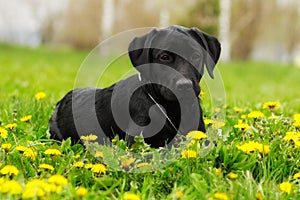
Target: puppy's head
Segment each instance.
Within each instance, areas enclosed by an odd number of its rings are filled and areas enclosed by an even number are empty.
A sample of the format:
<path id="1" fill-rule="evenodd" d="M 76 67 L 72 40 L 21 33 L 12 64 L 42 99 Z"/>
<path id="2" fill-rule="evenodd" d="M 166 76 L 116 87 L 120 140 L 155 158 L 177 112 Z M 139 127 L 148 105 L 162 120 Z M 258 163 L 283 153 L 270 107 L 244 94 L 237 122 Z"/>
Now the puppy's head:
<path id="1" fill-rule="evenodd" d="M 171 26 L 164 29 L 155 29 L 143 36 L 134 38 L 129 47 L 129 56 L 133 65 L 140 71 L 142 79 L 151 82 L 158 77 L 164 82 L 166 87 L 159 87 L 161 95 L 167 100 L 172 100 L 176 99 L 174 95 L 171 91 L 174 89 L 180 92 L 183 92 L 189 90 L 193 90 L 198 97 L 200 90 L 199 84 L 200 80 L 203 75 L 205 66 L 210 76 L 213 78 L 213 71 L 220 55 L 220 44 L 216 38 L 202 32 L 196 28 L 191 28 L 191 29 L 178 26 Z M 164 68 L 155 68 L 155 65 L 150 64 L 156 63 L 167 68 L 174 70 L 180 73 L 170 73 L 170 70 L 164 70 Z M 145 67 L 140 67 L 145 64 L 149 64 Z"/>

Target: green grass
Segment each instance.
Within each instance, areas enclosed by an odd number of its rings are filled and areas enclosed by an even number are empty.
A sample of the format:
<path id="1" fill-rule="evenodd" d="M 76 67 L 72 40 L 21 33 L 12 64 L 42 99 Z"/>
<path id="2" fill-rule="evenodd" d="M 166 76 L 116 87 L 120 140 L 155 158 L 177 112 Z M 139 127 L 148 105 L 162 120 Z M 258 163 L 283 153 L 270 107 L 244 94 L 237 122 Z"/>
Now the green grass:
<path id="1" fill-rule="evenodd" d="M 34 49 L 12 46 L 1 44 L 0 49 L 0 112 L 0 128 L 15 122 L 18 126 L 14 130 L 5 129 L 9 132 L 7 138 L 0 137 L 0 144 L 9 143 L 13 146 L 8 150 L 0 149 L 0 199 L 19 199 L 26 195 L 30 188 L 35 188 L 38 195 L 52 199 L 81 199 L 75 192 L 78 187 L 85 187 L 88 191 L 84 199 L 123 199 L 125 194 L 130 193 L 138 195 L 142 199 L 216 199 L 213 195 L 217 192 L 225 193 L 229 199 L 255 199 L 256 193 L 261 193 L 265 199 L 298 199 L 300 195 L 299 180 L 292 178 L 294 174 L 300 171 L 300 149 L 292 142 L 288 142 L 283 139 L 287 131 L 300 131 L 293 125 L 294 121 L 293 115 L 300 112 L 299 80 L 300 68 L 268 63 L 241 62 L 221 63 L 217 65 L 222 77 L 226 96 L 226 106 L 222 106 L 220 112 L 226 112 L 225 125 L 217 129 L 208 125 L 208 136 L 211 137 L 221 130 L 222 136 L 217 138 L 217 146 L 205 155 L 201 141 L 187 148 L 197 152 L 196 158 L 181 158 L 180 153 L 178 158 L 166 166 L 158 167 L 162 163 L 166 163 L 156 154 L 154 160 L 148 166 L 141 167 L 143 155 L 154 152 L 142 143 L 131 149 L 127 149 L 124 142 L 117 140 L 115 145 L 110 149 L 102 148 L 103 156 L 99 158 L 95 158 L 92 151 L 87 151 L 80 145 L 71 146 L 69 140 L 62 143 L 50 140 L 48 134 L 48 120 L 57 101 L 67 92 L 75 86 L 107 86 L 121 79 L 123 75 L 134 72 L 127 57 L 123 56 L 114 62 L 97 82 L 100 69 L 95 66 L 78 74 L 79 68 L 89 52 L 45 47 Z M 249 141 L 255 141 L 270 147 L 269 154 L 262 154 L 257 151 L 247 154 L 236 147 Z M 242 120 L 250 126 L 246 133 L 233 127 L 245 115 L 254 110 L 261 110 L 265 116 L 256 120 L 247 117 Z M 209 118 L 213 118 L 212 106 L 207 83 L 203 81 L 201 85 L 205 93 L 202 104 L 205 116 Z M 74 162 L 82 161 L 85 165 L 89 164 L 104 163 L 109 164 L 106 173 L 93 172 L 88 169 L 75 167 Z M 267 118 L 271 115 L 270 110 L 261 108 L 265 101 L 278 101 L 282 105 L 274 110 L 274 114 L 280 117 L 276 120 Z M 67 178 L 67 185 L 52 184 L 52 189 L 47 189 L 51 183 L 50 175 L 60 174 Z M 8 165 L 14 165 L 20 172 L 16 175 L 3 175 L 2 169 Z M 130 162 L 128 153 L 143 152 L 141 160 L 134 160 L 127 168 L 125 161 Z M 281 191 L 279 185 L 285 181 L 292 183 L 292 189 L 290 194 Z M 60 150 L 63 155 L 55 156 L 45 155 L 45 151 L 52 148 Z M 38 193 L 39 183 L 34 187 L 28 183 L 36 179 L 43 180 L 42 193 Z M 21 152 L 15 147 L 20 145 L 29 148 L 37 155 Z M 38 101 L 33 97 L 38 91 L 46 92 L 46 98 Z M 21 186 L 21 194 L 12 194 L 18 188 L 8 180 L 16 180 Z M 44 163 L 52 165 L 54 170 L 39 170 L 39 165 Z M 32 114 L 32 119 L 28 122 L 21 122 L 19 118 Z M 231 171 L 239 176 L 235 179 L 231 179 L 227 176 Z M 154 168 L 151 172 L 133 173 L 141 170 Z M 242 112 L 236 113 L 234 107 L 243 108 Z M 216 173 L 217 168 L 222 170 L 221 174 Z M 178 155 L 175 150 L 171 155 Z M 77 153 L 80 158 L 73 158 Z M 116 168 L 124 170 L 119 172 Z"/>

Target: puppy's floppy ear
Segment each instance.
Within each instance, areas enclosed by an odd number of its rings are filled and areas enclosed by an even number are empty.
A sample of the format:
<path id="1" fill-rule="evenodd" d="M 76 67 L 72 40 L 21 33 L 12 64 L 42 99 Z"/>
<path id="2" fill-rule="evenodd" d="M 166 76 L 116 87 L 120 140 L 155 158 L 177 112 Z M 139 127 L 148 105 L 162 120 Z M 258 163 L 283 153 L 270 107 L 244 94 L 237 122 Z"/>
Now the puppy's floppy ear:
<path id="1" fill-rule="evenodd" d="M 205 61 L 204 61 L 208 72 L 211 78 L 214 78 L 213 71 L 217 62 L 218 62 L 220 56 L 221 50 L 221 45 L 218 40 L 214 37 L 205 33 L 194 27 L 191 30 L 193 34 L 192 35 L 197 38 L 195 38 L 197 42 L 201 44 L 201 46 L 205 49 L 207 53 L 205 55 Z"/>
<path id="2" fill-rule="evenodd" d="M 140 37 L 135 37 L 130 44 L 128 48 L 128 51 L 130 59 L 134 67 L 138 67 L 140 65 L 145 64 L 150 62 L 150 54 L 151 44 L 154 37 L 157 31 L 156 29 L 155 29 L 150 32 Z"/>

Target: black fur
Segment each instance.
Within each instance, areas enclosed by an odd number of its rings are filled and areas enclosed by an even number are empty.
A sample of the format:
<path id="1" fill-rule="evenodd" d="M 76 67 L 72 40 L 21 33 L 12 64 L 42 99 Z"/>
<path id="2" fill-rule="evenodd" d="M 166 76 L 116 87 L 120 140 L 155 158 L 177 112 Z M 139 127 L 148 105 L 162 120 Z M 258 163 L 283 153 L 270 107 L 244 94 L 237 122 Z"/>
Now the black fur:
<path id="1" fill-rule="evenodd" d="M 213 78 L 213 70 L 219 58 L 220 52 L 220 44 L 217 39 L 212 36 L 206 34 L 195 28 L 190 29 L 178 26 L 172 26 L 167 28 L 158 30 L 156 28 L 144 36 L 135 38 L 131 43 L 129 47 L 129 56 L 134 67 L 140 72 L 141 80 L 137 74 L 119 82 L 107 88 L 88 88 L 76 89 L 68 93 L 61 101 L 57 103 L 56 108 L 49 122 L 51 138 L 59 140 L 63 140 L 70 137 L 73 143 L 80 141 L 80 136 L 92 133 L 98 135 L 100 139 L 99 142 L 103 142 L 103 138 L 107 137 L 111 140 L 116 135 L 123 139 L 127 138 L 131 144 L 134 136 L 142 134 L 146 142 L 153 147 L 160 147 L 171 141 L 177 133 L 185 134 L 189 131 L 196 129 L 205 132 L 205 128 L 202 117 L 202 111 L 199 103 L 199 99 L 190 97 L 192 92 L 196 98 L 200 93 L 199 83 L 203 73 L 205 65 L 210 76 Z M 153 131 L 165 118 L 164 111 L 170 120 L 166 120 L 161 129 L 153 136 Z M 179 73 L 170 73 L 159 66 L 167 66 Z M 129 108 L 130 120 L 126 114 L 126 99 L 130 99 L 129 104 Z M 121 129 L 116 122 L 116 118 L 121 119 Z M 114 115 L 112 107 L 117 110 L 117 115 Z M 160 106 L 156 106 L 157 102 Z"/>

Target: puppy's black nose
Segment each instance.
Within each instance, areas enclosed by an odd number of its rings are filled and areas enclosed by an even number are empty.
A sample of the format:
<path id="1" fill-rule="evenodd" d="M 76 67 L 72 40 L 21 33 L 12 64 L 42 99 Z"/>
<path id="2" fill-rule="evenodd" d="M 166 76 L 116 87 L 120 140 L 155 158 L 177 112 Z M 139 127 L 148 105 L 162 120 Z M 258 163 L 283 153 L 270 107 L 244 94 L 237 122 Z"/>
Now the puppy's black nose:
<path id="1" fill-rule="evenodd" d="M 179 79 L 176 83 L 176 86 L 178 90 L 183 90 L 181 91 L 185 90 L 188 90 L 193 88 L 193 85 L 191 80 L 182 78 L 183 79 Z"/>

